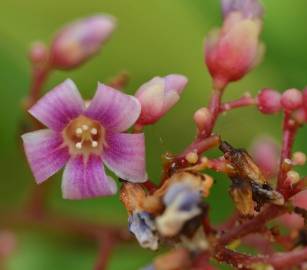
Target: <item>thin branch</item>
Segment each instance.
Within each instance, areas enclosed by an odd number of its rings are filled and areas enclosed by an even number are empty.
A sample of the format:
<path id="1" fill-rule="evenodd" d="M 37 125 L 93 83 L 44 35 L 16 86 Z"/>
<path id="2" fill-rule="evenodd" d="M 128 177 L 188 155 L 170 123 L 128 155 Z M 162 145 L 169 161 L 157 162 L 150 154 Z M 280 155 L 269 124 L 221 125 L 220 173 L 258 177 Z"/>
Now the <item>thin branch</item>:
<path id="1" fill-rule="evenodd" d="M 267 222 L 277 217 L 286 212 L 286 209 L 283 208 L 279 206 L 274 205 L 270 205 L 266 208 L 254 218 L 245 222 L 240 225 L 235 227 L 222 235 L 218 241 L 218 244 L 223 246 L 228 244 L 234 240 L 238 239 L 250 233 L 260 231 L 266 223 Z"/>
<path id="2" fill-rule="evenodd" d="M 229 111 L 233 109 L 254 105 L 257 103 L 256 99 L 248 95 L 247 95 L 235 100 L 225 103 L 223 103 L 220 108 L 220 112 L 224 112 Z"/>
<path id="3" fill-rule="evenodd" d="M 95 270 L 106 270 L 114 247 L 116 243 L 115 239 L 109 235 L 105 235 L 101 240 L 99 252 L 97 261 L 95 265 Z"/>
<path id="4" fill-rule="evenodd" d="M 288 186 L 285 186 L 285 180 L 287 175 L 287 171 L 284 167 L 284 163 L 286 159 L 290 159 L 291 158 L 292 148 L 294 141 L 294 140 L 298 127 L 294 120 L 291 119 L 291 115 L 290 114 L 286 112 L 284 117 L 283 128 L 283 135 L 281 152 L 280 163 L 279 173 L 278 177 L 277 190 L 279 191 L 287 198 L 289 197 Z"/>
<path id="5" fill-rule="evenodd" d="M 57 232 L 66 235 L 71 235 L 81 237 L 79 236 L 96 239 L 102 236 L 107 233 L 111 235 L 116 239 L 126 241 L 130 239 L 130 235 L 125 227 L 118 226 L 114 225 L 107 225 L 96 223 L 89 221 L 79 219 L 75 217 L 69 217 L 58 214 L 52 213 L 47 213 L 46 210 L 44 216 L 35 216 L 25 212 L 7 213 L 0 214 L 0 227 L 12 227 L 26 229 L 38 229 L 40 230 Z"/>

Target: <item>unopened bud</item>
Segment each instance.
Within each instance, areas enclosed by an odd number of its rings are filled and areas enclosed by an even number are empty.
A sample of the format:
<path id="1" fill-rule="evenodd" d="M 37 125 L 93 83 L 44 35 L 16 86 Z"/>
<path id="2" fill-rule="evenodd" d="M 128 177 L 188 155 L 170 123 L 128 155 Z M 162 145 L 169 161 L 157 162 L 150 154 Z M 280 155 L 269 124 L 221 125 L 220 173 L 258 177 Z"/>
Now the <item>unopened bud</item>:
<path id="1" fill-rule="evenodd" d="M 206 129 L 210 124 L 212 120 L 212 116 L 211 113 L 208 108 L 204 107 L 202 107 L 195 112 L 194 117 L 194 121 L 197 126 L 199 132 L 200 132 Z"/>
<path id="2" fill-rule="evenodd" d="M 293 152 L 292 158 L 293 164 L 296 165 L 302 166 L 305 165 L 306 161 L 306 155 L 304 153 L 300 152 L 295 152 L 294 154 Z"/>
<path id="3" fill-rule="evenodd" d="M 257 105 L 259 110 L 263 113 L 267 114 L 271 114 L 279 112 L 281 109 L 281 104 L 280 102 L 281 98 L 281 94 L 278 92 L 274 90 L 270 89 L 264 89 L 258 94 L 257 99 Z"/>
<path id="4" fill-rule="evenodd" d="M 47 63 L 49 57 L 49 53 L 48 49 L 44 43 L 39 41 L 32 44 L 29 53 L 29 58 L 33 65 L 42 65 L 46 63 Z"/>
<path id="5" fill-rule="evenodd" d="M 303 97 L 302 92 L 296 89 L 287 89 L 283 94 L 281 98 L 281 104 L 284 109 L 288 111 L 292 111 L 298 109 L 303 103 Z"/>
<path id="6" fill-rule="evenodd" d="M 64 27 L 56 34 L 51 47 L 51 63 L 53 67 L 60 69 L 69 69 L 74 68 L 87 60 L 99 51 L 101 47 L 110 36 L 115 27 L 115 20 L 112 16 L 106 15 L 97 15 L 76 21 Z"/>
<path id="7" fill-rule="evenodd" d="M 229 13 L 237 11 L 242 12 L 243 16 L 247 18 L 257 18 L 261 17 L 263 13 L 263 9 L 261 5 L 259 4 L 258 0 L 223 0 L 221 1 L 222 5 L 222 9 L 223 15 L 225 18 Z"/>
<path id="8" fill-rule="evenodd" d="M 155 123 L 179 101 L 180 95 L 185 87 L 188 81 L 186 77 L 182 75 L 172 74 L 165 77 L 156 77 L 141 86 L 138 90 L 135 95 L 140 102 L 142 107 L 140 118 L 138 119 L 137 123 L 141 125 L 147 125 Z"/>
<path id="9" fill-rule="evenodd" d="M 256 5 L 260 11 L 261 6 L 257 0 L 251 5 L 245 5 L 246 0 L 231 0 L 222 2 L 224 14 L 224 22 L 222 28 L 219 30 L 213 30 L 209 35 L 206 41 L 205 52 L 205 61 L 210 73 L 213 78 L 214 82 L 216 88 L 222 88 L 228 83 L 232 81 L 236 81 L 240 79 L 256 65 L 260 62 L 264 50 L 263 45 L 259 42 L 259 38 L 262 26 L 261 12 L 254 12 Z"/>
<path id="10" fill-rule="evenodd" d="M 293 185 L 299 182 L 300 181 L 300 177 L 299 173 L 298 173 L 295 171 L 291 170 L 287 172 L 287 177 L 286 181 L 290 183 L 292 185 Z"/>
<path id="11" fill-rule="evenodd" d="M 198 154 L 195 152 L 189 152 L 185 157 L 187 161 L 191 164 L 193 164 L 197 163 L 198 159 Z"/>

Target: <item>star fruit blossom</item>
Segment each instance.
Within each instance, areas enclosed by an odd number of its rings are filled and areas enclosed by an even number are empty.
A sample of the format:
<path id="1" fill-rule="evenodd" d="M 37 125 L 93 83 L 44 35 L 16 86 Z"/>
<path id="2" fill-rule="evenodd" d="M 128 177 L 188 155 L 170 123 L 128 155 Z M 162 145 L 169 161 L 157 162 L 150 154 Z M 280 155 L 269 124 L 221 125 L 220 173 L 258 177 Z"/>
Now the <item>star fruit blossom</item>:
<path id="1" fill-rule="evenodd" d="M 30 114 L 49 128 L 27 133 L 22 136 L 26 156 L 37 183 L 41 183 L 65 166 L 62 181 L 62 189 L 63 197 L 67 199 L 79 199 L 116 194 L 117 188 L 113 179 L 105 173 L 104 164 L 119 177 L 130 182 L 142 182 L 146 181 L 144 134 L 129 134 L 123 132 L 133 125 L 140 115 L 141 105 L 135 97 L 123 93 L 108 86 L 99 83 L 95 96 L 90 102 L 88 106 L 86 106 L 74 82 L 67 79 L 44 96 L 29 110 Z"/>

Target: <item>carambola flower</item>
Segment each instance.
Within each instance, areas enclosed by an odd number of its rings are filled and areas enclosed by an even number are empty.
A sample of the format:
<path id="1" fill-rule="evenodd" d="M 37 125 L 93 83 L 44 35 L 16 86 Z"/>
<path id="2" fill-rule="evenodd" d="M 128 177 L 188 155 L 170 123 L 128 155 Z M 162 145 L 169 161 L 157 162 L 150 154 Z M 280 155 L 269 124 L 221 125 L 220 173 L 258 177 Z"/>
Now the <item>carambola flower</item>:
<path id="1" fill-rule="evenodd" d="M 27 158 L 37 183 L 41 183 L 61 169 L 66 164 L 62 181 L 62 187 L 63 197 L 69 199 L 80 199 L 114 194 L 116 190 L 116 185 L 112 178 L 106 175 L 103 164 L 113 171 L 121 178 L 133 182 L 142 182 L 146 180 L 145 165 L 145 158 L 144 135 L 122 133 L 133 124 L 140 115 L 141 107 L 137 99 L 105 85 L 99 83 L 95 96 L 86 107 L 76 85 L 70 80 L 66 80 L 48 93 L 29 110 L 30 114 L 49 128 L 24 134 L 22 137 Z"/>

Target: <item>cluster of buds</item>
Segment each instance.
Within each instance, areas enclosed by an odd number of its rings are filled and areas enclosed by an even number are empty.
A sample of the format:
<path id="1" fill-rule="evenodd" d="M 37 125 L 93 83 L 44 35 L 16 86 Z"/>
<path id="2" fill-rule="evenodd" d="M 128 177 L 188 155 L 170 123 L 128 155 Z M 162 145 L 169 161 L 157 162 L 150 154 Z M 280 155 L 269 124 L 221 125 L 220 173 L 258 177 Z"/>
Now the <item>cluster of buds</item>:
<path id="1" fill-rule="evenodd" d="M 307 122 L 307 110 L 306 106 L 307 96 L 307 90 L 305 89 L 302 91 L 293 88 L 289 89 L 282 93 L 272 89 L 265 89 L 261 90 L 257 97 L 258 108 L 262 113 L 267 114 L 274 114 L 283 111 L 286 113 L 291 114 L 292 118 L 296 122 L 300 125 Z"/>

